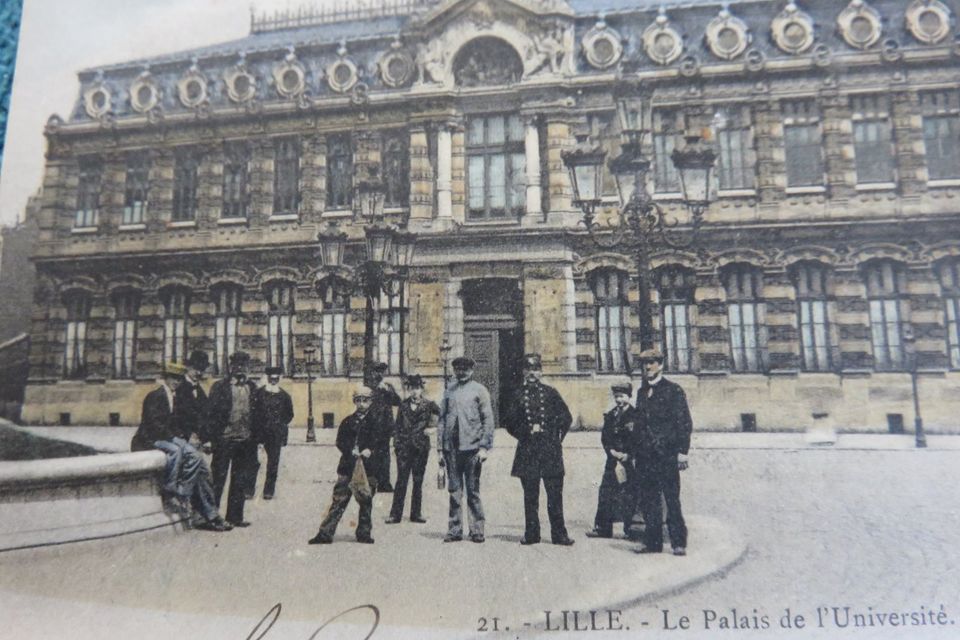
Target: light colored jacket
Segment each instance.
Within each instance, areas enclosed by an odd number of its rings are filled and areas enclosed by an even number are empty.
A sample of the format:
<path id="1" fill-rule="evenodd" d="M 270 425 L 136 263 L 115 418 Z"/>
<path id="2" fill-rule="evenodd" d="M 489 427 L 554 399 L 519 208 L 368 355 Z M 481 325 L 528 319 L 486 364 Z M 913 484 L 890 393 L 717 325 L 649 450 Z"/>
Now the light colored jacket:
<path id="1" fill-rule="evenodd" d="M 480 383 L 472 379 L 463 384 L 455 380 L 447 389 L 440 407 L 441 413 L 438 426 L 437 445 L 441 451 L 452 451 L 454 430 L 459 426 L 459 451 L 466 451 L 492 448 L 495 425 L 489 391 Z"/>

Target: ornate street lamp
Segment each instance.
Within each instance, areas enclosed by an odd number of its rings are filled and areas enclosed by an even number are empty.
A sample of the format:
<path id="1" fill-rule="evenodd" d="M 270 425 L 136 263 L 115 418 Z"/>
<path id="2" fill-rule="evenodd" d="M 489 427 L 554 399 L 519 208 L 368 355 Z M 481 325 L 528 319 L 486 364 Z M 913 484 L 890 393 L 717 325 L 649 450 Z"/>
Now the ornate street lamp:
<path id="1" fill-rule="evenodd" d="M 311 443 L 316 442 L 314 411 L 312 393 L 312 384 L 313 380 L 312 371 L 316 349 L 312 347 L 308 347 L 304 349 L 305 361 L 305 368 L 307 376 L 308 392 L 308 408 L 307 429 L 306 442 Z"/>
<path id="2" fill-rule="evenodd" d="M 608 164 L 616 179 L 620 205 L 612 220 L 597 222 L 595 212 L 598 206 L 604 153 L 593 148 L 586 140 L 579 140 L 576 148 L 561 155 L 569 170 L 574 193 L 574 204 L 582 210 L 584 226 L 595 243 L 603 249 L 619 249 L 632 254 L 637 266 L 641 349 L 653 348 L 653 322 L 650 301 L 651 276 L 649 258 L 653 248 L 661 246 L 678 249 L 691 247 L 698 239 L 704 213 L 714 196 L 712 170 L 716 155 L 697 135 L 686 136 L 687 144 L 673 154 L 672 159 L 681 175 L 685 205 L 691 212 L 691 224 L 681 229 L 676 221 L 667 220 L 664 211 L 653 199 L 647 189 L 648 176 L 652 163 L 643 151 L 643 139 L 650 131 L 650 93 L 642 90 L 633 90 L 618 98 L 617 108 L 621 129 L 627 140 L 621 144 L 621 153 Z"/>
<path id="3" fill-rule="evenodd" d="M 446 390 L 449 378 L 448 369 L 449 355 L 452 349 L 452 347 L 446 337 L 443 340 L 439 349 L 440 351 L 442 361 L 443 369 L 444 390 Z"/>
<path id="4" fill-rule="evenodd" d="M 906 326 L 903 331 L 903 340 L 905 353 L 911 378 L 912 388 L 912 395 L 914 407 L 915 443 L 916 448 L 926 448 L 927 444 L 923 422 L 921 414 L 918 387 L 918 366 L 916 348 L 916 338 L 911 326 Z"/>

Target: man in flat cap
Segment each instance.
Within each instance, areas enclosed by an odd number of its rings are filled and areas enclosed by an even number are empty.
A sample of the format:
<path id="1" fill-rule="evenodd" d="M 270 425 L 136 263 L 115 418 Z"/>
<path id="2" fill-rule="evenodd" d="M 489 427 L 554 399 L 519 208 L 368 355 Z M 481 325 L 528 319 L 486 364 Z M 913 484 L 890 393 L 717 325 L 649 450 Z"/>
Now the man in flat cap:
<path id="1" fill-rule="evenodd" d="M 624 534 L 628 536 L 636 502 L 636 482 L 633 455 L 635 432 L 639 427 L 639 416 L 630 402 L 633 392 L 632 383 L 624 382 L 610 386 L 614 401 L 614 407 L 604 415 L 601 443 L 606 455 L 606 460 L 598 495 L 598 503 L 593 530 L 587 532 L 587 537 L 611 538 L 613 534 L 613 523 L 623 522 Z"/>
<path id="2" fill-rule="evenodd" d="M 378 490 L 382 493 L 391 493 L 394 489 L 391 480 L 390 435 L 392 435 L 394 424 L 394 412 L 393 407 L 399 406 L 401 399 L 393 386 L 383 378 L 389 369 L 387 363 L 375 362 L 366 364 L 364 370 L 364 384 L 373 390 L 374 394 L 372 407 L 370 408 L 371 418 L 389 435 L 377 457 L 379 462 L 372 472 L 378 477 Z"/>
<path id="3" fill-rule="evenodd" d="M 341 454 L 331 502 L 323 517 L 317 534 L 309 540 L 309 544 L 332 544 L 334 534 L 353 493 L 351 483 L 356 464 L 359 459 L 367 470 L 376 465 L 383 443 L 389 436 L 373 418 L 372 410 L 374 390 L 362 385 L 352 393 L 355 411 L 341 422 L 337 433 L 336 445 Z M 359 516 L 355 535 L 358 543 L 374 544 L 372 533 L 372 513 L 373 497 L 377 490 L 377 476 L 368 472 L 369 494 L 359 491 L 355 494 L 359 507 Z"/>
<path id="4" fill-rule="evenodd" d="M 228 491 L 226 520 L 235 526 L 245 527 L 250 525 L 244 519 L 245 488 L 249 483 L 249 475 L 254 472 L 257 450 L 253 421 L 256 385 L 247 377 L 250 355 L 238 350 L 229 357 L 229 375 L 213 384 L 210 393 L 207 424 L 213 448 L 212 470 L 217 504 L 220 504 L 229 472 L 230 482 Z"/>
<path id="5" fill-rule="evenodd" d="M 259 440 L 264 446 L 267 457 L 267 467 L 263 495 L 264 500 L 274 499 L 281 448 L 287 444 L 289 425 L 294 416 L 292 397 L 279 384 L 283 371 L 283 367 L 268 367 L 265 371 L 267 382 L 255 392 L 254 407 L 256 412 L 254 416 L 255 431 Z"/>
<path id="6" fill-rule="evenodd" d="M 475 363 L 471 358 L 461 356 L 452 361 L 455 379 L 447 388 L 443 399 L 438 427 L 437 442 L 440 464 L 446 467 L 449 502 L 448 532 L 443 542 L 458 542 L 463 538 L 462 511 L 463 492 L 466 488 L 468 509 L 470 513 L 469 528 L 471 542 L 484 543 L 484 516 L 480 494 L 480 473 L 492 447 L 495 427 L 491 400 L 488 390 L 480 383 L 472 379 Z"/>
<path id="7" fill-rule="evenodd" d="M 529 545 L 540 543 L 539 497 L 541 480 L 545 486 L 552 544 L 568 546 L 575 542 L 567 534 L 563 512 L 563 490 L 564 468 L 562 443 L 571 425 L 572 417 L 566 404 L 556 389 L 543 383 L 541 355 L 534 353 L 524 356 L 522 365 L 523 383 L 512 395 L 506 405 L 505 427 L 518 441 L 511 474 L 521 480 L 524 498 L 525 532 L 520 544 Z"/>
<path id="8" fill-rule="evenodd" d="M 641 423 L 635 433 L 635 451 L 641 507 L 645 524 L 642 547 L 637 553 L 658 553 L 662 551 L 662 501 L 666 504 L 668 530 L 674 555 L 686 555 L 687 530 L 682 513 L 680 498 L 680 471 L 686 469 L 692 429 L 692 421 L 685 393 L 679 385 L 662 377 L 663 355 L 657 349 L 648 349 L 639 354 L 645 380 L 637 393 L 636 408 Z"/>
<path id="9" fill-rule="evenodd" d="M 422 486 L 430 450 L 430 441 L 426 430 L 437 427 L 440 410 L 437 404 L 423 397 L 424 384 L 422 376 L 414 374 L 404 377 L 403 387 L 407 397 L 400 404 L 394 430 L 394 446 L 398 469 L 397 480 L 390 515 L 386 521 L 387 525 L 398 523 L 402 517 L 408 480 L 412 473 L 413 479 L 410 515 L 411 522 L 420 523 L 426 522 L 422 515 Z"/>
<path id="10" fill-rule="evenodd" d="M 189 513 L 189 505 L 192 504 L 204 521 L 197 527 L 217 531 L 227 531 L 232 528 L 219 515 L 209 482 L 210 474 L 206 464 L 199 452 L 183 437 L 183 430 L 178 421 L 177 394 L 188 368 L 178 363 L 164 363 L 160 387 L 150 392 L 143 401 L 141 421 L 131 443 L 131 450 L 136 451 L 158 449 L 164 452 L 167 460 L 163 488 L 164 501 L 185 516 Z"/>

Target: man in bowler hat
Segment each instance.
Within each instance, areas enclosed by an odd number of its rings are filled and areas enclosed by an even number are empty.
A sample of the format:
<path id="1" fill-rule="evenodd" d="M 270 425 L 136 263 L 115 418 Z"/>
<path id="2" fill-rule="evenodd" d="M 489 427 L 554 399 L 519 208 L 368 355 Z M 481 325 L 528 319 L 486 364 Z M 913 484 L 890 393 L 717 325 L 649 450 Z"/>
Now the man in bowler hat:
<path id="1" fill-rule="evenodd" d="M 668 531 L 674 556 L 686 555 L 687 530 L 682 513 L 680 498 L 680 472 L 688 467 L 688 453 L 692 430 L 692 421 L 685 393 L 681 387 L 662 376 L 663 356 L 657 349 L 648 349 L 639 354 L 645 380 L 637 393 L 636 409 L 640 419 L 640 428 L 635 431 L 635 451 L 641 507 L 645 524 L 643 544 L 637 553 L 658 553 L 662 551 L 662 501 L 666 506 Z"/>
<path id="2" fill-rule="evenodd" d="M 289 425 L 295 415 L 291 397 L 279 384 L 283 371 L 283 367 L 268 367 L 265 371 L 267 382 L 255 392 L 254 404 L 255 412 L 254 421 L 259 440 L 263 444 L 267 457 L 267 468 L 263 494 L 265 500 L 274 499 L 281 448 L 287 444 Z"/>
<path id="3" fill-rule="evenodd" d="M 402 517 L 408 480 L 413 475 L 410 516 L 411 522 L 420 523 L 427 522 L 422 516 L 422 486 L 430 450 L 430 440 L 426 430 L 437 426 L 440 408 L 433 402 L 422 397 L 424 385 L 422 375 L 407 375 L 402 383 L 407 396 L 400 404 L 394 430 L 394 445 L 398 469 L 397 478 L 390 515 L 386 521 L 387 525 L 398 523 Z"/>
<path id="4" fill-rule="evenodd" d="M 566 530 L 563 511 L 563 489 L 564 469 L 562 443 L 571 425 L 572 417 L 566 404 L 556 389 L 543 383 L 541 355 L 535 353 L 524 355 L 522 366 L 523 383 L 512 395 L 506 406 L 505 423 L 508 432 L 518 440 L 511 474 L 521 480 L 524 498 L 525 532 L 520 544 L 529 545 L 540 543 L 539 499 L 541 480 L 545 488 L 553 544 L 568 546 L 574 544 Z"/>

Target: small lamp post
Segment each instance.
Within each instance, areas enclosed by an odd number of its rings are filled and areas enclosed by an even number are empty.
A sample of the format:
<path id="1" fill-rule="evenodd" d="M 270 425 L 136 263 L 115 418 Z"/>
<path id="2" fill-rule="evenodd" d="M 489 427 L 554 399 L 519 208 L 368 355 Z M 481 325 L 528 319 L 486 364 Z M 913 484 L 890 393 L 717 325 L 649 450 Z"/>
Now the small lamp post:
<path id="1" fill-rule="evenodd" d="M 443 386 L 445 391 L 447 386 L 449 377 L 448 370 L 449 355 L 452 349 L 452 347 L 445 336 L 439 348 L 441 356 L 443 369 Z"/>
<path id="2" fill-rule="evenodd" d="M 306 442 L 311 443 L 316 442 L 315 421 L 312 394 L 312 367 L 314 360 L 316 349 L 311 347 L 304 348 L 305 362 L 305 368 L 307 376 L 308 393 L 307 400 L 308 406 L 307 429 Z"/>
<path id="3" fill-rule="evenodd" d="M 915 444 L 916 448 L 926 448 L 927 444 L 923 421 L 921 414 L 918 385 L 918 360 L 916 350 L 916 338 L 911 326 L 904 327 L 903 336 L 904 349 L 911 378 L 912 390 L 912 396 L 914 407 Z"/>

